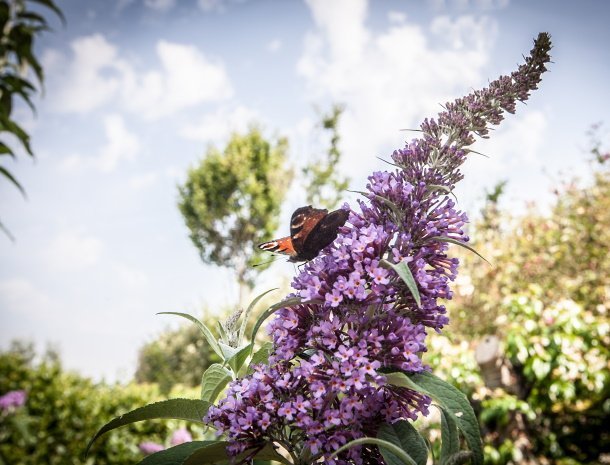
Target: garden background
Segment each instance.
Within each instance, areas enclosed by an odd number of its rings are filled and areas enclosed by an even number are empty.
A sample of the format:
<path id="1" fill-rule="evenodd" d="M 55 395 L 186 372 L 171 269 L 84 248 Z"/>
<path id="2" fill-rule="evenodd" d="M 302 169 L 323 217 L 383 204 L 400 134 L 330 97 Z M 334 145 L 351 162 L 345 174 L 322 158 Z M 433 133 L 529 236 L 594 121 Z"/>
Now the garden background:
<path id="1" fill-rule="evenodd" d="M 82 450 L 96 429 L 111 417 L 154 400 L 176 395 L 199 396 L 194 387 L 213 358 L 196 331 L 156 312 L 184 310 L 213 323 L 267 288 L 281 287 L 272 303 L 285 294 L 294 267 L 279 260 L 266 269 L 246 267 L 255 243 L 287 232 L 290 212 L 309 201 L 334 207 L 355 197 L 344 189 L 361 190 L 367 174 L 411 135 L 400 131 L 439 111 L 439 105 L 512 69 L 539 30 L 549 30 L 555 43 L 551 71 L 522 113 L 474 148 L 490 157 L 473 157 L 464 167 L 466 180 L 456 193 L 462 209 L 470 213 L 473 245 L 492 265 L 466 253 L 450 312 L 453 322 L 424 359 L 441 375 L 467 392 L 481 420 L 489 463 L 597 463 L 608 460 L 608 404 L 609 200 L 607 106 L 609 92 L 605 81 L 610 65 L 606 21 L 609 11 L 602 2 L 431 2 L 414 5 L 397 2 L 285 2 L 136 0 L 112 2 L 57 2 L 67 24 L 47 8 L 35 5 L 55 31 L 40 34 L 33 49 L 45 73 L 44 97 L 35 96 L 36 115 L 18 99 L 11 113 L 31 138 L 35 164 L 9 135 L 1 141 L 15 147 L 16 158 L 2 163 L 26 191 L 27 201 L 8 179 L 1 183 L 0 220 L 7 230 L 0 244 L 0 395 L 23 388 L 27 395 L 23 407 L 7 405 L 0 419 L 0 456 L 7 463 L 87 463 Z M 190 240 L 187 181 L 204 156 L 219 163 L 212 172 L 223 171 L 222 160 L 233 156 L 230 147 L 266 150 L 274 162 L 265 167 L 254 158 L 226 165 L 248 167 L 234 174 L 253 197 L 259 184 L 247 178 L 258 169 L 276 171 L 275 193 L 265 199 L 273 214 L 244 237 L 231 237 L 218 261 L 196 240 Z M 135 463 L 142 455 L 143 441 L 168 445 L 184 425 L 169 422 L 141 425 L 107 436 L 94 450 L 95 463 Z M 475 358 L 476 347 L 493 357 L 481 367 Z M 497 336 L 501 348 L 495 352 L 491 335 Z M 247 211 L 250 225 L 261 219 Z M 226 186 L 214 177 L 211 186 Z"/>

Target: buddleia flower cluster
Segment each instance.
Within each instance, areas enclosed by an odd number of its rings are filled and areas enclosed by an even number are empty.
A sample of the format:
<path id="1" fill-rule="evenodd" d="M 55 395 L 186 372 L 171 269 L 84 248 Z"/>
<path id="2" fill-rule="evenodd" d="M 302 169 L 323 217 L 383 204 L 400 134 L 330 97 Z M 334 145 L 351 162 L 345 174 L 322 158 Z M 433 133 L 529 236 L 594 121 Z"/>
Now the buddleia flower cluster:
<path id="1" fill-rule="evenodd" d="M 448 322 L 444 301 L 452 297 L 450 285 L 457 275 L 458 260 L 447 253 L 451 243 L 464 244 L 469 240 L 464 229 L 468 219 L 451 198 L 455 184 L 463 178 L 460 169 L 476 136 L 487 137 L 490 125 L 499 125 L 505 112 L 514 113 L 516 101 L 525 101 L 537 86 L 549 60 L 550 38 L 540 33 L 529 56 L 516 72 L 493 81 L 488 87 L 448 104 L 437 119 L 427 119 L 420 126 L 422 137 L 413 140 L 392 154 L 392 170 L 372 173 L 358 206 L 342 206 L 350 212 L 348 221 L 333 244 L 304 266 L 292 283 L 297 303 L 280 309 L 268 328 L 273 338 L 273 352 L 268 364 L 256 365 L 252 374 L 230 384 L 225 398 L 209 410 L 206 420 L 230 439 L 229 453 L 234 456 L 246 452 L 244 463 L 269 441 L 284 447 L 294 463 L 363 464 L 385 463 L 375 445 L 358 445 L 332 457 L 333 452 L 353 439 L 375 436 L 381 425 L 428 415 L 431 399 L 419 392 L 387 383 L 386 374 L 393 371 L 416 373 L 428 369 L 422 361 L 428 330 L 440 331 Z"/>

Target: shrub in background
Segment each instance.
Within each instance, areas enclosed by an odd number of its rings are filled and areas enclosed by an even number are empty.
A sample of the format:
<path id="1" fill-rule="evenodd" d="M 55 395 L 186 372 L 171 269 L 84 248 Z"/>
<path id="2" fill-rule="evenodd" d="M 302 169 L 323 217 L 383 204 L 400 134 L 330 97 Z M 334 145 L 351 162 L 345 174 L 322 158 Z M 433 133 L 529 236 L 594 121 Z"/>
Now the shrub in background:
<path id="1" fill-rule="evenodd" d="M 93 458 L 85 459 L 84 450 L 87 442 L 96 431 L 100 423 L 143 404 L 159 400 L 161 396 L 157 386 L 148 384 L 111 385 L 93 382 L 85 377 L 64 370 L 56 356 L 46 356 L 35 362 L 32 351 L 21 346 L 0 354 L 0 395 L 17 390 L 24 390 L 27 394 L 26 403 L 17 411 L 0 415 L 0 464 L 38 465 L 93 464 Z M 168 422 L 155 422 L 135 424 L 117 434 L 103 438 L 95 457 L 95 465 L 130 465 L 143 458 L 139 446 L 142 441 L 151 441 L 170 446 L 172 435 L 185 423 L 173 420 Z M 181 388 L 174 391 L 173 395 L 197 397 L 198 391 Z M 203 428 L 190 425 L 189 430 L 199 437 L 203 437 Z"/>

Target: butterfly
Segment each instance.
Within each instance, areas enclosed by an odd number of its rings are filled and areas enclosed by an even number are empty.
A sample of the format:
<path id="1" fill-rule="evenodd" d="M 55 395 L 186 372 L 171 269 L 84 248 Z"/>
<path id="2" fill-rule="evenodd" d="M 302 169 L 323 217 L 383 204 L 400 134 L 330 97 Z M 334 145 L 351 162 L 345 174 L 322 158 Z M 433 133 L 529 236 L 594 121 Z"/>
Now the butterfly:
<path id="1" fill-rule="evenodd" d="M 338 229 L 346 223 L 348 216 L 348 211 L 340 209 L 330 212 L 325 209 L 318 209 L 311 206 L 299 207 L 292 215 L 290 226 L 290 236 L 258 244 L 258 248 L 269 252 L 286 255 L 290 257 L 288 261 L 292 262 L 309 261 L 316 257 L 320 251 L 334 241 L 338 234 Z"/>

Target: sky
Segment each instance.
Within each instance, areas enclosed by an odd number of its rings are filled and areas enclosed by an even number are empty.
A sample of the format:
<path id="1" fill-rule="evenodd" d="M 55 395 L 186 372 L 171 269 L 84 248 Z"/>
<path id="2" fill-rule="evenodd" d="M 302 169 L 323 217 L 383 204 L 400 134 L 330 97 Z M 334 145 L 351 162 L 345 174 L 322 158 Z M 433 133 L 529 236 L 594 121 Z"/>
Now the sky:
<path id="1" fill-rule="evenodd" d="M 490 158 L 475 156 L 464 165 L 465 179 L 456 191 L 460 207 L 474 216 L 486 190 L 505 178 L 508 182 L 504 206 L 520 212 L 529 201 L 543 208 L 550 203 L 552 187 L 567 176 L 587 176 L 589 160 L 587 130 L 595 123 L 603 122 L 599 136 L 609 141 L 610 3 L 601 1 L 523 0 L 306 0 L 56 0 L 68 20 L 66 27 L 49 15 L 54 31 L 43 36 L 35 46 L 46 73 L 44 97 L 36 99 L 36 116 L 22 105 L 15 109 L 16 117 L 31 135 L 35 161 L 23 156 L 8 167 L 27 190 L 27 200 L 8 182 L 0 183 L 0 218 L 16 239 L 0 236 L 0 349 L 15 339 L 34 341 L 40 351 L 50 344 L 59 350 L 65 366 L 101 381 L 127 381 L 135 370 L 138 348 L 178 321 L 157 312 L 172 311 L 214 315 L 236 304 L 237 290 L 229 270 L 201 263 L 177 207 L 177 187 L 211 144 L 222 148 L 232 131 L 244 131 L 254 121 L 262 126 L 267 137 L 288 136 L 290 163 L 296 170 L 322 154 L 328 142 L 319 127 L 319 113 L 340 102 L 346 109 L 340 123 L 341 173 L 350 177 L 351 190 L 362 190 L 371 172 L 387 168 L 377 157 L 386 158 L 414 134 L 400 130 L 417 127 L 423 118 L 436 116 L 442 105 L 516 69 L 539 32 L 548 30 L 554 42 L 553 61 L 538 90 L 486 140 L 473 147 Z M 297 177 L 284 201 L 279 235 L 287 235 L 290 212 L 304 204 L 303 180 Z M 256 292 L 283 284 L 295 268 L 281 260 L 261 275 Z M 346 192 L 345 201 L 355 200 Z"/>

